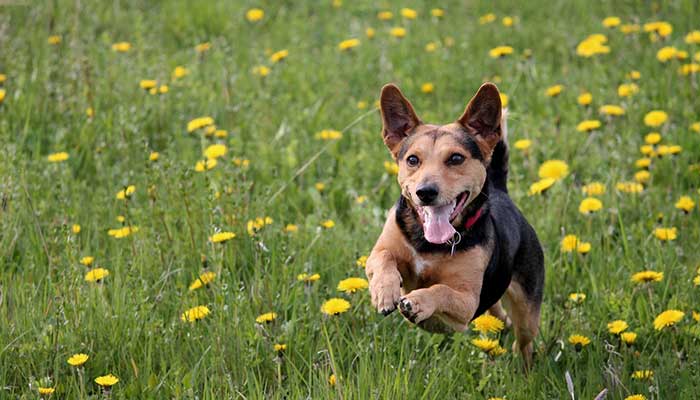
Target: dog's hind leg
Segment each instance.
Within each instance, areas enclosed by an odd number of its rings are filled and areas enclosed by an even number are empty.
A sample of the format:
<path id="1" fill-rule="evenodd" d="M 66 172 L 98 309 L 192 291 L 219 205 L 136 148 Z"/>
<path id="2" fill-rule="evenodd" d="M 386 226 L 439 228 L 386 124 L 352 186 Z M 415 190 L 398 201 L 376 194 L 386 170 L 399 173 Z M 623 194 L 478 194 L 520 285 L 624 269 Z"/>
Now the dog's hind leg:
<path id="1" fill-rule="evenodd" d="M 538 333 L 540 317 L 540 304 L 529 297 L 520 284 L 514 279 L 510 285 L 506 293 L 506 298 L 510 316 L 512 321 L 516 340 L 513 345 L 513 352 L 520 351 L 523 357 L 526 369 L 529 370 L 532 365 L 533 347 L 533 341 Z"/>

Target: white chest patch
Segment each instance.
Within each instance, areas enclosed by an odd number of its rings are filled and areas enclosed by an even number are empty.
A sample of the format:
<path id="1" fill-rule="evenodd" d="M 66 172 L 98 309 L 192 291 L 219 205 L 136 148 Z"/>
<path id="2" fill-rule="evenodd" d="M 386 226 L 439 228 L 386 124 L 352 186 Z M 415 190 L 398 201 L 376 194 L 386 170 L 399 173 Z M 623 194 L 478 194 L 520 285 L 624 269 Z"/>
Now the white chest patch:
<path id="1" fill-rule="evenodd" d="M 419 256 L 419 254 L 413 249 L 411 249 L 413 254 L 413 259 L 414 273 L 419 277 L 422 275 L 425 270 L 431 266 L 431 263 L 427 260 Z"/>

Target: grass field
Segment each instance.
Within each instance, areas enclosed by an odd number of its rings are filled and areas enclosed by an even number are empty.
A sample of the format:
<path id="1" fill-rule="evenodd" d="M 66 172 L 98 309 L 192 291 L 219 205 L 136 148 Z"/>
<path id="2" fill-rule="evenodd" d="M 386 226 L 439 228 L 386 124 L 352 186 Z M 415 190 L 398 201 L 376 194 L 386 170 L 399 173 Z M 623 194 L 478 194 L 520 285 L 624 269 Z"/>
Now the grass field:
<path id="1" fill-rule="evenodd" d="M 446 0 L 441 3 L 369 1 L 57 1 L 0 3 L 0 398 L 181 398 L 508 399 L 571 398 L 565 376 L 569 373 L 576 399 L 591 399 L 607 387 L 608 398 L 689 399 L 700 398 L 700 255 L 700 192 L 700 115 L 697 101 L 700 48 L 700 10 L 696 1 L 503 1 L 496 4 Z M 522 373 L 520 357 L 510 351 L 513 333 L 492 334 L 508 352 L 497 356 L 485 354 L 470 342 L 480 335 L 472 331 L 447 339 L 418 330 L 396 313 L 384 318 L 371 307 L 366 288 L 351 294 L 336 289 L 341 279 L 365 276 L 360 258 L 368 254 L 399 191 L 389 154 L 381 141 L 376 101 L 382 84 L 396 81 L 425 121 L 445 123 L 456 119 L 480 83 L 493 80 L 509 99 L 510 195 L 537 231 L 545 250 L 547 279 L 535 365 L 529 376 Z M 331 297 L 349 300 L 350 310 L 332 317 L 320 310 Z M 613 320 L 637 339 L 608 332 Z M 90 356 L 80 367 L 66 361 L 80 352 Z M 647 273 L 649 282 L 635 282 L 633 274 L 648 270 L 664 274 Z M 584 335 L 591 343 L 575 346 L 572 335 Z M 510 46 L 500 58 L 489 55 L 497 46 Z M 94 379 L 110 373 L 120 379 L 114 383 Z M 236 237 L 214 243 L 225 231 Z"/>

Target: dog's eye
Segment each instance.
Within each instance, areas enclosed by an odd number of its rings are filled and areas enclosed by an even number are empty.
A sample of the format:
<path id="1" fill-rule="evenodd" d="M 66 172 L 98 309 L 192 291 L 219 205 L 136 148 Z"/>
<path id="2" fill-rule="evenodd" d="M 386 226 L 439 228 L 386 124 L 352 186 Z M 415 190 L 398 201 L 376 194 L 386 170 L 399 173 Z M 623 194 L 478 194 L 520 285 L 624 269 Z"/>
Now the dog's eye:
<path id="1" fill-rule="evenodd" d="M 409 166 L 414 167 L 418 165 L 420 160 L 419 160 L 417 156 L 413 155 L 411 155 L 406 158 L 406 162 Z"/>
<path id="2" fill-rule="evenodd" d="M 458 153 L 453 153 L 449 158 L 447 162 L 448 165 L 459 165 L 463 163 L 465 159 L 466 158 L 462 155 Z"/>

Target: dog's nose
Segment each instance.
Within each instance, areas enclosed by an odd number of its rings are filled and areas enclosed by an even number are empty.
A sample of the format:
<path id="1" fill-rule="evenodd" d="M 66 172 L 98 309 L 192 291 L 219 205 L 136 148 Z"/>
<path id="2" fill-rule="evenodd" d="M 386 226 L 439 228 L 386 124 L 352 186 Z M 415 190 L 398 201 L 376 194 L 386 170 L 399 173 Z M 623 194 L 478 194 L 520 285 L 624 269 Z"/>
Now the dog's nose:
<path id="1" fill-rule="evenodd" d="M 428 184 L 420 187 L 416 190 L 416 194 L 421 201 L 425 204 L 429 204 L 433 202 L 437 197 L 439 193 L 438 187 L 432 184 Z"/>

